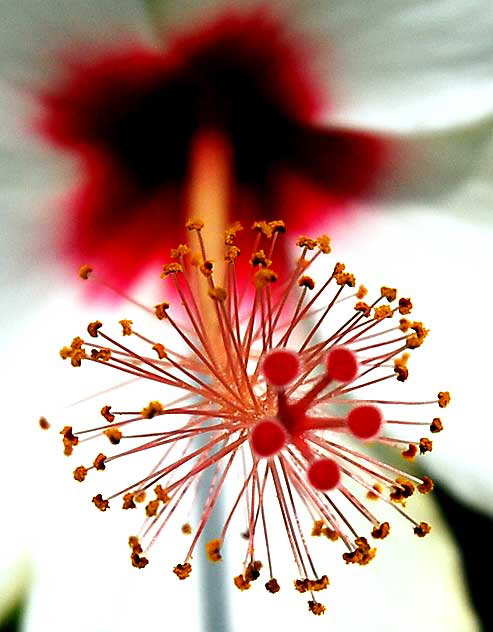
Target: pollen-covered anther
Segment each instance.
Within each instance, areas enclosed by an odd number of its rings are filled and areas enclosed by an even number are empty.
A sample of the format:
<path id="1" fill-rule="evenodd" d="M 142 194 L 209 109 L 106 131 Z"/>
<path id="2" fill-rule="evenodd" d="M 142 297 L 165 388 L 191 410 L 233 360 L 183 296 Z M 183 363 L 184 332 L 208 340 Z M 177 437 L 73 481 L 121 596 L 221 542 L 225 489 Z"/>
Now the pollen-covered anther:
<path id="1" fill-rule="evenodd" d="M 97 455 L 97 456 L 94 460 L 93 465 L 96 470 L 102 471 L 106 469 L 106 466 L 105 461 L 107 457 L 102 453 L 101 453 Z"/>
<path id="2" fill-rule="evenodd" d="M 266 268 L 261 268 L 254 274 L 254 284 L 257 289 L 262 289 L 273 283 L 277 281 L 278 277 L 277 273 L 270 269 Z"/>
<path id="3" fill-rule="evenodd" d="M 104 433 L 108 438 L 111 444 L 113 445 L 117 445 L 120 443 L 122 436 L 123 436 L 121 431 L 116 427 L 112 427 L 104 431 Z"/>
<path id="4" fill-rule="evenodd" d="M 38 421 L 38 424 L 41 429 L 46 430 L 50 428 L 50 424 L 47 419 L 43 416 L 41 416 Z"/>
<path id="5" fill-rule="evenodd" d="M 348 426 L 352 434 L 356 437 L 363 440 L 372 440 L 380 434 L 383 423 L 383 415 L 378 407 L 368 404 L 363 404 L 352 409 L 349 413 L 347 419 Z"/>
<path id="6" fill-rule="evenodd" d="M 356 298 L 361 300 L 362 299 L 368 294 L 368 290 L 365 286 L 361 284 L 358 289 L 357 293 L 356 294 Z"/>
<path id="7" fill-rule="evenodd" d="M 70 347 L 62 347 L 59 352 L 60 356 L 63 360 L 68 360 L 70 357 L 70 364 L 75 367 L 80 367 L 82 360 L 86 360 L 87 355 L 82 346 L 85 342 L 77 336 L 72 341 Z"/>
<path id="8" fill-rule="evenodd" d="M 346 272 L 341 272 L 334 275 L 336 282 L 340 287 L 345 285 L 349 287 L 355 287 L 356 281 L 355 277 L 351 274 Z"/>
<path id="9" fill-rule="evenodd" d="M 241 575 L 235 576 L 233 580 L 236 587 L 241 591 L 249 590 L 251 587 L 251 582 L 247 581 L 243 574 L 239 574 Z"/>
<path id="10" fill-rule="evenodd" d="M 336 277 L 336 276 L 344 271 L 346 266 L 345 265 L 345 264 L 341 262 L 337 262 L 335 265 L 333 270 L 332 277 Z"/>
<path id="11" fill-rule="evenodd" d="M 133 536 L 129 536 L 128 542 L 129 546 L 134 553 L 139 553 L 139 554 L 143 552 L 143 550 L 138 537 L 131 535 Z"/>
<path id="12" fill-rule="evenodd" d="M 170 307 L 169 303 L 165 302 L 159 304 L 154 307 L 156 317 L 160 320 L 162 320 L 166 318 L 167 317 L 166 312 L 169 308 Z"/>
<path id="13" fill-rule="evenodd" d="M 339 466 L 333 459 L 327 458 L 319 458 L 310 463 L 307 470 L 307 477 L 310 484 L 314 489 L 321 491 L 327 491 L 336 488 L 340 482 L 341 474 Z"/>
<path id="14" fill-rule="evenodd" d="M 315 520 L 312 528 L 311 535 L 314 537 L 318 537 L 322 535 L 322 530 L 324 525 L 324 521 L 322 520 Z"/>
<path id="15" fill-rule="evenodd" d="M 299 278 L 297 282 L 298 286 L 304 288 L 311 290 L 313 290 L 315 286 L 315 282 L 314 281 L 311 277 L 304 275 Z"/>
<path id="16" fill-rule="evenodd" d="M 181 530 L 182 534 L 186 535 L 190 535 L 192 532 L 192 528 L 189 522 L 185 523 L 181 526 Z"/>
<path id="17" fill-rule="evenodd" d="M 213 262 L 210 260 L 205 260 L 200 266 L 200 270 L 202 274 L 205 278 L 209 278 L 213 275 L 214 266 Z"/>
<path id="18" fill-rule="evenodd" d="M 410 461 L 414 460 L 418 452 L 418 447 L 414 444 L 410 443 L 407 449 L 403 450 L 401 454 L 404 458 Z"/>
<path id="19" fill-rule="evenodd" d="M 157 512 L 159 508 L 159 502 L 158 498 L 153 500 L 149 501 L 145 508 L 145 512 L 147 516 L 148 517 L 152 517 L 157 515 Z"/>
<path id="20" fill-rule="evenodd" d="M 306 577 L 305 579 L 297 579 L 293 582 L 295 590 L 303 594 L 303 593 L 308 592 L 309 588 L 308 585 L 309 581 Z"/>
<path id="21" fill-rule="evenodd" d="M 183 564 L 177 564 L 173 569 L 173 573 L 181 580 L 183 580 L 189 577 L 192 571 L 192 567 L 190 563 L 187 562 Z"/>
<path id="22" fill-rule="evenodd" d="M 393 486 L 389 496 L 392 501 L 398 503 L 404 503 L 406 499 L 413 495 L 415 490 L 414 486 L 412 482 L 402 477 L 398 477 L 396 480 L 397 485 Z"/>
<path id="23" fill-rule="evenodd" d="M 156 495 L 157 500 L 158 500 L 164 504 L 166 504 L 170 501 L 170 497 L 166 491 L 162 486 L 163 485 L 159 484 L 154 488 L 154 492 Z"/>
<path id="24" fill-rule="evenodd" d="M 94 504 L 100 511 L 105 512 L 109 507 L 109 501 L 104 499 L 103 498 L 101 494 L 100 493 L 98 494 L 91 499 Z"/>
<path id="25" fill-rule="evenodd" d="M 431 527 L 428 523 L 421 521 L 413 530 L 416 535 L 421 538 L 426 536 L 426 535 L 430 533 L 431 529 Z"/>
<path id="26" fill-rule="evenodd" d="M 405 315 L 409 314 L 412 310 L 412 303 L 410 298 L 400 298 L 399 301 L 398 306 L 399 304 L 398 310 L 401 315 Z"/>
<path id="27" fill-rule="evenodd" d="M 366 496 L 369 500 L 373 500 L 374 501 L 379 500 L 383 491 L 383 488 L 381 484 L 377 483 L 375 483 L 372 487 L 373 491 L 371 490 L 367 492 Z"/>
<path id="28" fill-rule="evenodd" d="M 78 466 L 73 472 L 73 476 L 75 480 L 79 482 L 83 482 L 87 476 L 88 470 L 86 467 L 82 466 Z"/>
<path id="29" fill-rule="evenodd" d="M 440 418 L 434 418 L 431 423 L 430 426 L 430 432 L 435 434 L 441 432 L 443 429 L 443 424 Z"/>
<path id="30" fill-rule="evenodd" d="M 301 367 L 300 357 L 297 352 L 286 349 L 274 349 L 267 352 L 264 357 L 262 365 L 262 372 L 268 384 L 277 388 L 285 387 L 294 381 L 300 375 Z"/>
<path id="31" fill-rule="evenodd" d="M 339 538 L 339 534 L 336 530 L 332 529 L 329 527 L 324 527 L 322 530 L 322 535 L 328 539 L 333 542 L 336 542 Z"/>
<path id="32" fill-rule="evenodd" d="M 425 327 L 424 326 L 422 322 L 418 321 L 414 321 L 411 325 L 411 329 L 413 329 L 418 337 L 423 339 L 426 338 L 429 333 L 430 330 Z"/>
<path id="33" fill-rule="evenodd" d="M 184 244 L 181 244 L 176 248 L 171 249 L 170 253 L 170 257 L 173 259 L 180 259 L 189 254 L 190 250 L 189 246 L 188 246 Z"/>
<path id="34" fill-rule="evenodd" d="M 352 551 L 344 554 L 341 556 L 347 564 L 352 563 L 362 565 L 367 565 L 375 556 L 376 552 L 376 548 L 371 548 L 366 538 L 360 537 L 355 540 L 356 549 Z"/>
<path id="35" fill-rule="evenodd" d="M 273 233 L 278 233 L 282 234 L 286 233 L 286 226 L 284 221 L 282 220 L 273 220 L 269 222 L 268 223 L 268 224 Z"/>
<path id="36" fill-rule="evenodd" d="M 83 344 L 84 344 L 84 340 L 81 337 L 77 336 L 75 337 L 74 337 L 70 345 L 73 350 L 80 349 L 81 349 Z"/>
<path id="37" fill-rule="evenodd" d="M 321 578 L 315 579 L 309 579 L 307 578 L 299 580 L 294 580 L 294 587 L 298 592 L 303 593 L 310 591 L 317 592 L 326 589 L 330 583 L 327 575 L 323 575 Z"/>
<path id="38" fill-rule="evenodd" d="M 373 316 L 375 320 L 379 321 L 383 320 L 387 318 L 392 318 L 394 312 L 393 311 L 388 305 L 381 305 L 383 306 L 378 306 L 374 308 L 374 316 Z"/>
<path id="39" fill-rule="evenodd" d="M 123 500 L 122 507 L 123 510 L 133 509 L 137 507 L 134 501 L 134 494 L 133 492 L 129 492 L 125 494 L 124 493 L 122 500 Z"/>
<path id="40" fill-rule="evenodd" d="M 266 590 L 272 594 L 275 594 L 280 591 L 280 586 L 276 578 L 271 578 L 265 585 Z"/>
<path id="41" fill-rule="evenodd" d="M 384 539 L 389 535 L 390 531 L 390 526 L 388 522 L 384 522 L 379 525 L 380 526 L 375 526 L 372 531 L 372 537 L 375 539 Z"/>
<path id="42" fill-rule="evenodd" d="M 263 249 L 253 253 L 249 263 L 254 267 L 261 266 L 265 268 L 269 268 L 272 264 L 272 260 L 267 257 Z"/>
<path id="43" fill-rule="evenodd" d="M 397 375 L 397 381 L 403 382 L 407 380 L 409 373 L 407 366 L 407 362 L 410 354 L 405 354 L 401 357 L 394 359 L 394 371 Z"/>
<path id="44" fill-rule="evenodd" d="M 65 426 L 59 433 L 63 435 L 64 455 L 69 456 L 73 453 L 73 447 L 79 444 L 79 438 L 73 434 L 72 427 L 70 426 Z"/>
<path id="45" fill-rule="evenodd" d="M 406 340 L 406 344 L 407 348 L 411 349 L 415 349 L 421 347 L 424 341 L 424 338 L 421 338 L 416 334 L 412 335 L 410 335 Z"/>
<path id="46" fill-rule="evenodd" d="M 438 395 L 438 403 L 440 408 L 445 408 L 450 403 L 451 397 L 449 392 L 439 392 Z"/>
<path id="47" fill-rule="evenodd" d="M 134 493 L 134 498 L 135 502 L 140 503 L 141 503 L 145 502 L 147 495 L 145 490 L 139 490 L 135 492 Z"/>
<path id="48" fill-rule="evenodd" d="M 207 556 L 210 561 L 215 563 L 222 560 L 222 556 L 220 552 L 220 549 L 222 545 L 222 539 L 212 539 L 206 543 L 205 547 Z"/>
<path id="49" fill-rule="evenodd" d="M 115 417 L 116 416 L 109 411 L 111 411 L 111 407 L 110 405 L 107 405 L 103 406 L 100 412 L 103 417 L 110 423 L 114 421 Z"/>
<path id="50" fill-rule="evenodd" d="M 225 289 L 221 287 L 215 287 L 213 288 L 209 288 L 208 293 L 209 297 L 213 300 L 219 303 L 224 303 L 227 297 L 227 293 Z"/>
<path id="51" fill-rule="evenodd" d="M 403 318 L 402 317 L 399 321 L 399 328 L 403 333 L 407 333 L 407 331 L 411 328 L 412 322 L 407 319 Z"/>
<path id="52" fill-rule="evenodd" d="M 130 556 L 132 564 L 132 566 L 139 569 L 143 569 L 144 568 L 148 565 L 149 561 L 146 557 L 141 556 L 140 554 L 136 552 L 132 552 L 131 556 Z"/>
<path id="53" fill-rule="evenodd" d="M 252 225 L 252 230 L 255 232 L 262 233 L 266 237 L 270 239 L 273 233 L 273 229 L 268 222 L 262 220 L 260 221 L 255 221 Z"/>
<path id="54" fill-rule="evenodd" d="M 72 355 L 72 351 L 73 351 L 71 347 L 64 346 L 59 350 L 59 354 L 62 359 L 65 360 L 71 357 Z"/>
<path id="55" fill-rule="evenodd" d="M 224 244 L 228 246 L 232 246 L 236 237 L 236 233 L 244 229 L 240 222 L 236 221 L 229 227 L 225 230 L 224 237 Z"/>
<path id="56" fill-rule="evenodd" d="M 237 259 L 241 252 L 239 248 L 233 245 L 234 246 L 229 246 L 226 251 L 224 258 L 226 262 L 232 263 Z"/>
<path id="57" fill-rule="evenodd" d="M 150 419 L 157 415 L 161 415 L 164 411 L 164 406 L 159 401 L 156 400 L 149 402 L 149 404 L 142 409 L 141 413 L 142 417 L 146 419 Z"/>
<path id="58" fill-rule="evenodd" d="M 332 379 L 344 383 L 348 383 L 352 381 L 357 377 L 358 371 L 358 363 L 356 355 L 349 349 L 345 347 L 334 347 L 328 351 L 325 359 L 325 363 L 328 376 Z"/>
<path id="59" fill-rule="evenodd" d="M 93 269 L 91 265 L 87 264 L 83 264 L 79 269 L 78 273 L 80 278 L 84 280 L 88 280 L 90 275 L 93 271 Z"/>
<path id="60" fill-rule="evenodd" d="M 248 564 L 245 570 L 244 576 L 246 581 L 250 582 L 255 581 L 259 578 L 261 570 L 263 566 L 262 562 L 258 560 L 254 560 Z"/>
<path id="61" fill-rule="evenodd" d="M 119 323 L 122 327 L 122 335 L 125 336 L 130 336 L 132 333 L 132 327 L 133 321 L 128 319 L 123 319 L 119 321 Z"/>
<path id="62" fill-rule="evenodd" d="M 316 601 L 310 600 L 308 602 L 308 607 L 310 612 L 317 616 L 320 616 L 324 614 L 326 610 L 326 607 L 321 603 Z"/>
<path id="63" fill-rule="evenodd" d="M 88 334 L 92 337 L 97 337 L 98 335 L 98 330 L 104 325 L 99 321 L 94 321 L 90 323 L 89 323 L 87 327 Z"/>
<path id="64" fill-rule="evenodd" d="M 287 434 L 285 429 L 276 419 L 266 418 L 256 423 L 253 427 L 250 433 L 250 442 L 252 450 L 257 457 L 262 458 L 270 458 L 276 455 L 285 447 L 287 440 Z"/>
<path id="65" fill-rule="evenodd" d="M 80 367 L 81 365 L 82 360 L 86 359 L 88 357 L 87 356 L 86 352 L 82 349 L 72 349 L 70 354 L 71 364 L 74 367 Z"/>
<path id="66" fill-rule="evenodd" d="M 316 592 L 324 590 L 329 586 L 330 582 L 327 575 L 322 575 L 320 578 L 311 580 L 309 578 L 308 582 L 309 590 Z"/>
<path id="67" fill-rule="evenodd" d="M 397 296 L 397 290 L 394 288 L 387 287 L 383 286 L 382 288 L 381 286 L 381 296 L 391 302 L 395 300 Z"/>
<path id="68" fill-rule="evenodd" d="M 191 218 L 186 221 L 186 227 L 189 231 L 193 231 L 194 230 L 198 232 L 200 232 L 204 226 L 204 221 L 198 218 Z"/>
<path id="69" fill-rule="evenodd" d="M 155 343 L 152 347 L 152 351 L 153 349 L 157 354 L 158 358 L 161 360 L 166 358 L 167 357 L 167 353 L 163 344 L 159 343 Z"/>
<path id="70" fill-rule="evenodd" d="M 325 254 L 329 254 L 332 250 L 331 245 L 331 240 L 329 236 L 325 234 L 323 234 L 317 238 L 317 242 L 319 250 L 323 253 Z"/>
<path id="71" fill-rule="evenodd" d="M 300 236 L 297 240 L 295 245 L 301 248 L 305 248 L 308 250 L 312 250 L 316 248 L 317 246 L 317 240 L 315 239 L 310 238 L 306 236 Z"/>
<path id="72" fill-rule="evenodd" d="M 425 437 L 424 437 L 420 439 L 419 446 L 419 450 L 421 455 L 422 455 L 428 452 L 432 452 L 433 444 L 431 440 Z"/>
<path id="73" fill-rule="evenodd" d="M 101 362 L 108 362 L 111 358 L 111 349 L 108 348 L 96 349 L 93 348 L 91 351 L 91 359 Z"/>
<path id="74" fill-rule="evenodd" d="M 365 317 L 369 317 L 371 313 L 371 307 L 366 303 L 362 301 L 358 301 L 355 305 L 354 307 L 355 311 L 358 311 L 362 313 Z"/>
<path id="75" fill-rule="evenodd" d="M 434 484 L 432 480 L 432 479 L 427 476 L 423 476 L 423 482 L 417 486 L 417 488 L 418 492 L 422 494 L 426 494 L 434 490 Z"/>
<path id="76" fill-rule="evenodd" d="M 165 278 L 169 276 L 171 274 L 175 274 L 183 271 L 183 268 L 181 264 L 177 262 L 167 264 L 163 265 L 162 270 L 162 272 L 160 276 L 161 278 Z"/>

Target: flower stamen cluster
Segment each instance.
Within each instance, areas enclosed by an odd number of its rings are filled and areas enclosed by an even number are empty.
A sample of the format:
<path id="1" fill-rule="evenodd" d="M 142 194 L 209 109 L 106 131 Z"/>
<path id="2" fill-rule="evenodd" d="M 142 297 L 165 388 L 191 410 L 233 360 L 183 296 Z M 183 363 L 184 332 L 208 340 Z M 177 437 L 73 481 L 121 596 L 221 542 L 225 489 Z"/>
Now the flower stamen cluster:
<path id="1" fill-rule="evenodd" d="M 106 512 L 118 497 L 126 511 L 143 503 L 146 516 L 142 532 L 130 538 L 131 561 L 138 569 L 148 565 L 148 552 L 179 506 L 191 499 L 209 471 L 207 498 L 193 529 L 188 519 L 181 530 L 193 539 L 174 572 L 181 581 L 192 573 L 191 558 L 228 479 L 236 472 L 240 477 L 235 498 L 219 535 L 205 546 L 210 562 L 221 561 L 221 549 L 241 505 L 245 506 L 246 555 L 242 571 L 233 581 L 240 590 L 248 590 L 264 570 L 257 554 L 267 555 L 266 590 L 275 594 L 280 587 L 274 572 L 265 507 L 273 496 L 279 511 L 298 574 L 295 589 L 310 594 L 309 610 L 319 616 L 325 609 L 314 594 L 328 586 L 328 578 L 316 570 L 304 533 L 341 541 L 346 550 L 342 557 L 347 564 L 367 565 L 377 552 L 361 532 L 366 524 L 369 536 L 378 541 L 388 536 L 391 526 L 368 509 L 368 499 L 379 499 L 408 521 L 415 534 L 421 538 L 431 530 L 428 524 L 416 521 L 403 507 L 415 490 L 425 494 L 433 488 L 430 478 L 414 476 L 367 453 L 368 442 L 394 447 L 407 459 L 432 450 L 432 442 L 418 431 L 426 425 L 433 434 L 443 429 L 441 419 L 394 419 L 387 411 L 404 406 L 446 406 L 451 398 L 446 391 L 420 402 L 359 393 L 370 392 L 392 379 L 397 383 L 408 380 L 408 355 L 421 345 L 428 332 L 421 323 L 405 319 L 412 309 L 412 301 L 385 285 L 371 303 L 362 303 L 367 291 L 339 261 L 330 265 L 330 273 L 318 284 L 307 273 L 317 260 L 327 258 L 331 251 L 329 237 L 298 238 L 299 256 L 288 274 L 275 269 L 277 243 L 285 232 L 284 222 L 255 222 L 250 253 L 251 279 L 244 285 L 237 272 L 237 259 L 244 256 L 235 244 L 242 227 L 237 223 L 225 232 L 224 261 L 209 260 L 204 222 L 195 218 L 186 224 L 198 252 L 183 244 L 172 250 L 172 261 L 164 265 L 162 276 L 177 300 L 142 309 L 154 315 L 156 336 L 144 333 L 137 320 L 121 319 L 123 342 L 110 335 L 100 320 L 89 324 L 87 338 L 77 338 L 60 352 L 75 368 L 88 361 L 154 384 L 156 394 L 169 388 L 177 392 L 176 400 L 141 402 L 132 410 L 116 410 L 106 402 L 101 411 L 104 422 L 88 429 L 63 428 L 64 453 L 70 454 L 82 438 L 103 438 L 113 446 L 130 446 L 107 456 L 100 452 L 90 466 L 77 466 L 73 477 L 81 483 L 94 470 L 110 469 L 114 462 L 147 452 L 157 453 L 155 464 L 146 475 L 105 496 L 98 494 L 92 499 L 97 508 Z M 89 266 L 82 266 L 81 276 L 90 282 L 98 279 Z M 415 430 L 412 440 L 396 435 L 407 430 Z M 353 309 L 346 308 L 351 297 L 355 301 Z"/>

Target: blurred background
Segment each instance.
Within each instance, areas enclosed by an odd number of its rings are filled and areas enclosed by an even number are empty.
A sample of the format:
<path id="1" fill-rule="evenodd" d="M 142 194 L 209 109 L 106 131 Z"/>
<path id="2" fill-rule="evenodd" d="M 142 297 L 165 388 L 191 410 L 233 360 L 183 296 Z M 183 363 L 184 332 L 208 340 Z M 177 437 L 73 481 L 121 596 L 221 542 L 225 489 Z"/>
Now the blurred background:
<path id="1" fill-rule="evenodd" d="M 0 531 L 5 550 L 0 563 L 0 630 L 118 632 L 141 626 L 181 625 L 184 630 L 241 631 L 254 625 L 357 630 L 410 630 L 466 632 L 493 628 L 485 570 L 489 568 L 493 510 L 492 421 L 488 401 L 492 345 L 490 333 L 493 214 L 493 13 L 487 0 L 350 0 L 286 1 L 49 0 L 0 0 L 0 87 L 1 347 L 4 368 L 0 471 L 6 484 Z M 89 320 L 127 310 L 107 295 L 82 292 L 73 272 L 83 260 L 93 262 L 116 287 L 147 300 L 163 299 L 156 279 L 170 247 L 185 239 L 181 227 L 193 207 L 197 197 L 226 207 L 232 220 L 285 219 L 291 234 L 325 232 L 333 237 L 335 255 L 356 272 L 409 292 L 432 334 L 421 358 L 411 392 L 449 387 L 453 397 L 445 429 L 420 465 L 436 482 L 433 499 L 422 499 L 423 518 L 433 523 L 433 535 L 423 543 L 402 537 L 366 575 L 340 569 L 337 555 L 329 559 L 330 592 L 326 617 L 314 620 L 291 595 L 241 594 L 229 585 L 237 567 L 236 541 L 229 546 L 222 568 L 202 566 L 190 585 L 179 585 L 156 563 L 137 578 L 120 547 L 129 528 L 118 515 L 103 522 L 87 508 L 87 493 L 75 488 L 55 434 L 77 414 L 67 405 L 101 388 L 97 378 L 82 385 L 59 363 L 58 350 Z M 41 414 L 53 419 L 57 429 L 43 434 L 36 425 Z M 176 549 L 176 539 L 166 533 L 166 548 Z"/>

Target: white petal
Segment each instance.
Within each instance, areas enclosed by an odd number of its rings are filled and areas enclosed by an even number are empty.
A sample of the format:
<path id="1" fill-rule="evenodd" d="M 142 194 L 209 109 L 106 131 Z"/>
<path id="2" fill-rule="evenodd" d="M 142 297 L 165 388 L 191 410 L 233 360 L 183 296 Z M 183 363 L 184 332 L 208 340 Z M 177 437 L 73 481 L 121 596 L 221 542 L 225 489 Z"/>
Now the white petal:
<path id="1" fill-rule="evenodd" d="M 364 2 L 345 2 L 341 0 L 329 4 L 324 2 L 313 3 L 319 10 L 307 14 L 307 22 L 332 44 L 337 65 L 334 71 L 325 73 L 328 90 L 330 80 L 335 79 L 340 90 L 336 99 L 336 119 L 342 123 L 385 130 L 404 131 L 417 131 L 445 128 L 479 119 L 491 113 L 493 108 L 493 43 L 490 36 L 493 25 L 493 16 L 490 3 L 485 0 L 427 2 L 423 0 L 377 0 L 369 5 Z"/>
<path id="2" fill-rule="evenodd" d="M 362 213 L 358 230 L 358 222 L 337 231 L 334 250 L 353 269 L 359 282 L 397 287 L 403 296 L 412 296 L 415 307 L 411 316 L 423 322 L 432 330 L 425 346 L 412 354 L 409 379 L 403 387 L 402 393 L 409 400 L 433 399 L 439 390 L 450 390 L 453 401 L 445 411 L 433 408 L 429 415 L 443 418 L 445 430 L 434 438 L 433 452 L 422 457 L 421 463 L 430 469 L 437 480 L 447 485 L 450 491 L 460 496 L 463 501 L 489 513 L 493 510 L 493 473 L 490 455 L 493 433 L 487 396 L 490 388 L 490 364 L 493 353 L 493 344 L 488 329 L 488 315 L 493 308 L 492 296 L 489 290 L 493 261 L 491 248 L 493 229 L 491 222 L 477 223 L 447 213 L 447 209 L 408 206 L 386 208 L 386 213 Z"/>
<path id="3" fill-rule="evenodd" d="M 299 34 L 309 50 L 317 81 L 329 99 L 330 108 L 321 114 L 320 120 L 331 123 L 396 132 L 416 132 L 446 128 L 479 120 L 493 112 L 493 42 L 491 36 L 493 21 L 490 2 L 485 0 L 427 2 L 423 0 L 374 0 L 369 7 L 367 2 L 278 0 L 267 5 L 260 0 L 251 0 L 232 4 L 223 0 L 192 0 L 185 5 L 165 2 L 161 5 L 162 21 L 167 31 L 172 31 L 175 25 L 187 28 L 189 24 L 207 20 L 223 11 L 240 11 L 258 6 L 276 16 L 283 16 L 293 32 Z"/>
<path id="4" fill-rule="evenodd" d="M 41 81 L 46 79 L 46 73 L 56 65 L 56 55 L 71 53 L 71 48 L 81 51 L 82 46 L 89 54 L 95 52 L 98 47 L 114 46 L 121 40 L 130 38 L 135 41 L 150 36 L 150 28 L 144 4 L 138 0 L 106 0 L 102 2 L 91 1 L 80 3 L 68 3 L 61 0 L 49 0 L 41 3 L 34 0 L 21 0 L 15 3 L 3 3 L 0 25 L 0 76 L 11 79 L 17 84 L 26 81 Z M 32 84 L 26 84 L 26 88 L 32 88 Z"/>
<path id="5" fill-rule="evenodd" d="M 449 192 L 447 202 L 447 210 L 452 213 L 461 217 L 475 221 L 479 232 L 482 230 L 483 225 L 487 228 L 492 226 L 493 212 L 493 184 L 491 176 L 493 165 L 493 123 L 491 119 L 483 128 L 482 134 L 483 140 L 477 147 L 473 154 L 469 156 L 469 166 L 467 177 L 459 181 L 459 186 Z"/>
<path id="6" fill-rule="evenodd" d="M 268 571 L 245 593 L 234 592 L 232 596 L 233 611 L 236 623 L 234 631 L 245 632 L 252 628 L 248 612 L 257 611 L 262 629 L 277 629 L 289 622 L 289 629 L 317 630 L 322 625 L 343 632 L 350 632 L 363 628 L 372 632 L 397 629 L 403 632 L 411 632 L 416 629 L 416 618 L 411 615 L 410 604 L 419 604 L 419 618 L 426 623 L 426 629 L 436 632 L 479 632 L 480 627 L 470 606 L 464 585 L 458 553 L 448 531 L 431 499 L 422 497 L 409 505 L 414 515 L 418 515 L 433 525 L 431 534 L 422 540 L 414 536 L 408 523 L 397 518 L 392 510 L 387 513 L 378 503 L 370 507 L 376 514 L 390 520 L 391 532 L 386 540 L 374 543 L 377 548 L 376 558 L 367 566 L 346 565 L 341 558 L 343 552 L 341 543 L 308 536 L 308 542 L 318 574 L 328 574 L 330 584 L 326 591 L 316 593 L 316 598 L 328 608 L 319 622 L 308 610 L 306 601 L 311 597 L 295 593 L 292 582 L 298 577 L 289 553 L 287 539 L 282 521 L 275 518 L 276 506 L 268 507 L 268 521 L 272 539 L 274 573 L 281 586 L 281 591 L 274 595 L 266 593 L 264 586 Z"/>

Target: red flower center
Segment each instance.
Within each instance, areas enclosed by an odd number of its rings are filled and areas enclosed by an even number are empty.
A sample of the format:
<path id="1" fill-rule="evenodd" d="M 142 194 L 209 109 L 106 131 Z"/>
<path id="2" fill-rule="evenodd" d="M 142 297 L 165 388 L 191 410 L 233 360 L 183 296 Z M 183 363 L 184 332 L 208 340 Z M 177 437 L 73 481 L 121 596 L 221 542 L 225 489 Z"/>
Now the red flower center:
<path id="1" fill-rule="evenodd" d="M 317 107 L 322 104 L 306 69 L 307 48 L 270 17 L 258 13 L 229 15 L 172 40 L 164 50 L 132 46 L 91 59 L 69 63 L 64 81 L 41 97 L 46 112 L 41 125 L 44 134 L 55 144 L 78 155 L 84 168 L 82 182 L 69 206 L 71 231 L 65 249 L 79 260 L 86 259 L 104 268 L 106 277 L 122 284 L 132 282 L 148 263 L 163 257 L 163 248 L 177 244 L 186 211 L 184 196 L 189 171 L 190 151 L 197 133 L 204 129 L 217 129 L 227 139 L 231 149 L 232 188 L 229 199 L 236 216 L 248 221 L 288 215 L 295 228 L 363 193 L 373 181 L 381 156 L 382 141 L 368 135 L 334 129 L 319 129 L 313 123 Z"/>

